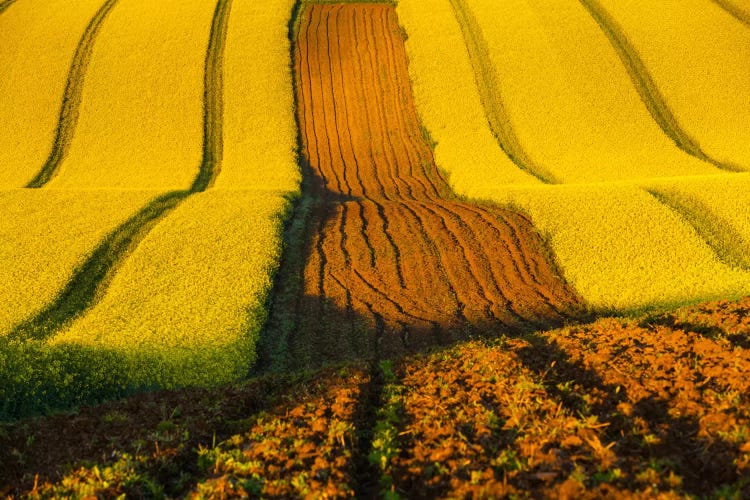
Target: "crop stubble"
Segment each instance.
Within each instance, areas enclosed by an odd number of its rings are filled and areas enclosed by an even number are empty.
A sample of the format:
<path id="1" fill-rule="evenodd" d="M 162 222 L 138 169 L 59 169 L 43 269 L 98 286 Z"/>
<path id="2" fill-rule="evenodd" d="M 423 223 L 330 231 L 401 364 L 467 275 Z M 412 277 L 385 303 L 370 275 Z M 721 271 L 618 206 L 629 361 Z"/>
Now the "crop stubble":
<path id="1" fill-rule="evenodd" d="M 294 56 L 299 121 L 308 200 L 305 262 L 287 263 L 273 307 L 268 337 L 276 339 L 275 358 L 268 363 L 278 369 L 292 363 L 303 367 L 356 355 L 392 356 L 437 343 L 443 343 L 498 328 L 514 331 L 560 324 L 581 310 L 581 301 L 557 274 L 544 249 L 545 243 L 525 216 L 503 208 L 469 204 L 456 199 L 435 166 L 431 150 L 421 134 L 408 79 L 406 56 L 394 8 L 377 4 L 333 5 L 310 4 L 302 15 Z M 295 312 L 292 318 L 282 316 L 290 304 Z M 284 290 L 298 290 L 295 298 L 284 297 Z M 291 283 L 301 278 L 302 286 Z"/>

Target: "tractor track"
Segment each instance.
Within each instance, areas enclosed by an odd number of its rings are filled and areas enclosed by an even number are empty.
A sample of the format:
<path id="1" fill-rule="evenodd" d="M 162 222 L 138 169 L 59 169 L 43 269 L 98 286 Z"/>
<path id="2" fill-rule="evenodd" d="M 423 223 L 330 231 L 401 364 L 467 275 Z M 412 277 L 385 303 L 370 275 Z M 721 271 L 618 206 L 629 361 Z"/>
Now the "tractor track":
<path id="1" fill-rule="evenodd" d="M 521 144 L 518 138 L 505 108 L 499 88 L 499 79 L 489 54 L 489 50 L 481 29 L 471 10 L 464 0 L 449 0 L 457 21 L 461 29 L 474 73 L 475 79 L 486 118 L 492 132 L 499 146 L 514 163 L 520 168 L 544 183 L 551 184 L 557 184 L 561 182 L 552 172 L 532 160 Z"/>
<path id="2" fill-rule="evenodd" d="M 223 119 L 223 67 L 224 49 L 232 0 L 218 0 L 214 13 L 205 62 L 204 73 L 203 154 L 198 174 L 189 190 L 170 192 L 157 197 L 108 235 L 73 273 L 72 277 L 51 303 L 13 328 L 8 338 L 23 340 L 29 339 L 42 340 L 53 336 L 84 314 L 101 299 L 120 267 L 154 227 L 193 194 L 202 192 L 211 187 L 220 171 L 223 147 L 222 123 Z M 81 52 L 86 52 L 83 69 L 74 64 L 75 71 L 81 71 L 79 77 L 74 78 L 76 99 L 80 100 L 82 89 L 83 73 L 92 49 L 95 36 L 104 18 L 118 0 L 109 0 L 92 20 L 87 31 L 90 39 L 83 50 L 80 44 L 76 56 Z M 74 133 L 75 124 L 75 120 L 66 122 L 64 135 Z M 59 162 L 52 170 L 48 170 L 48 178 L 37 187 L 42 187 L 57 171 Z M 77 116 L 77 103 L 72 112 Z M 64 158 L 64 147 L 61 154 L 59 161 Z M 63 116 L 67 105 L 63 104 Z"/>
<path id="3" fill-rule="evenodd" d="M 87 26 L 77 46 L 68 74 L 53 144 L 49 156 L 37 174 L 25 187 L 30 188 L 39 188 L 43 187 L 58 174 L 60 168 L 67 155 L 74 136 L 79 114 L 79 109 L 81 104 L 86 72 L 91 59 L 96 39 L 108 15 L 117 4 L 118 0 L 107 0 L 94 15 Z M 0 6 L 0 13 L 4 8 Z"/>
<path id="4" fill-rule="evenodd" d="M 722 170 L 730 172 L 744 172 L 745 169 L 737 165 L 717 160 L 705 152 L 700 145 L 681 125 L 670 109 L 665 99 L 643 61 L 635 48 L 628 39 L 626 34 L 606 9 L 598 0 L 578 0 L 596 22 L 611 44 L 627 71 L 642 101 L 655 121 L 666 135 L 683 151 Z"/>
<path id="5" fill-rule="evenodd" d="M 18 0 L 0 0 L 0 14 L 1 14 Z"/>
<path id="6" fill-rule="evenodd" d="M 740 22 L 744 24 L 748 27 L 750 27 L 750 10 L 740 7 L 734 4 L 733 0 L 710 0 L 715 4 L 724 10 L 733 17 Z M 0 13 L 2 8 L 0 7 Z"/>
<path id="7" fill-rule="evenodd" d="M 296 30 L 291 30 L 302 170 L 304 174 L 302 208 L 299 221 L 290 223 L 303 242 L 290 240 L 271 303 L 270 319 L 261 341 L 260 371 L 303 369 L 357 357 L 369 359 L 391 358 L 438 344 L 501 332 L 521 332 L 560 325 L 581 316 L 585 304 L 561 278 L 547 256 L 546 243 L 525 216 L 501 207 L 467 203 L 456 198 L 435 165 L 431 149 L 423 137 L 413 101 L 407 67 L 407 59 L 394 8 L 384 4 L 340 4 L 302 3 Z"/>

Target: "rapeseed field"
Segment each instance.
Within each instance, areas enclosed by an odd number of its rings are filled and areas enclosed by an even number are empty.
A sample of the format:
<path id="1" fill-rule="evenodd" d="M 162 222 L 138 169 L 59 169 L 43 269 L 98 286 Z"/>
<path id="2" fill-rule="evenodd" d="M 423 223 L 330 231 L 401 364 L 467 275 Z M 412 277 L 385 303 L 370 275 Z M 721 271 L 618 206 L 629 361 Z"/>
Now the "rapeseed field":
<path id="1" fill-rule="evenodd" d="M 51 152 L 58 123 L 61 103 L 66 86 L 67 75 L 79 41 L 89 21 L 101 4 L 100 0 L 88 0 L 77 2 L 75 8 L 69 8 L 69 2 L 62 0 L 31 0 L 22 8 L 8 8 L 0 17 L 0 66 L 2 73 L 0 80 L 0 166 L 0 189 L 24 187 L 33 177 Z"/>
<path id="2" fill-rule="evenodd" d="M 639 311 L 725 297 L 738 297 L 750 292 L 750 275 L 741 255 L 750 252 L 746 233 L 750 209 L 744 201 L 750 193 L 744 169 L 749 106 L 750 79 L 744 70 L 750 30 L 720 2 L 693 0 L 689 2 L 610 2 L 591 0 L 556 2 L 493 2 L 482 0 L 430 0 L 442 28 L 462 44 L 443 44 L 438 34 L 428 35 L 436 25 L 432 16 L 420 15 L 424 6 L 416 1 L 402 0 L 397 7 L 405 30 L 418 111 L 435 142 L 435 160 L 459 195 L 514 206 L 527 213 L 548 239 L 563 275 L 596 310 Z M 494 130 L 491 110 L 482 124 L 476 108 L 501 104 L 507 121 L 502 127 L 513 131 L 519 148 L 544 175 L 535 175 L 545 186 L 496 177 L 507 169 L 507 159 L 470 162 L 469 157 L 440 155 L 442 146 L 464 141 L 462 123 L 476 123 L 485 135 Z M 454 106 L 453 87 L 442 79 L 443 71 L 454 72 L 459 59 L 475 73 L 475 87 L 490 84 L 493 98 L 479 103 L 467 97 Z M 442 122 L 433 119 L 438 109 L 449 109 Z M 494 72 L 494 78 L 477 75 L 477 71 Z M 485 49 L 467 53 L 470 44 Z"/>

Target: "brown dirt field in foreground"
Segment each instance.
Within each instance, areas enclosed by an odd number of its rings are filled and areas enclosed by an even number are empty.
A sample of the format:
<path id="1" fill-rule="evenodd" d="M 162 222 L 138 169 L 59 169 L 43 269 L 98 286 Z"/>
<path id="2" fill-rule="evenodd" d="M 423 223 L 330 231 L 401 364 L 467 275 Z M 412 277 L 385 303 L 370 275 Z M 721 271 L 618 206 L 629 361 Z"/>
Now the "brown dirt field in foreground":
<path id="1" fill-rule="evenodd" d="M 504 208 L 466 203 L 455 198 L 435 165 L 430 147 L 423 136 L 413 102 L 403 41 L 393 6 L 374 4 L 312 4 L 303 12 L 295 51 L 297 102 L 309 207 L 303 248 L 296 259 L 285 259 L 266 337 L 275 339 L 276 369 L 308 367 L 353 357 L 390 357 L 491 332 L 530 330 L 558 326 L 580 314 L 582 301 L 557 273 L 545 243 L 525 216 Z"/>
<path id="2" fill-rule="evenodd" d="M 140 395 L 67 414 L 26 420 L 0 427 L 0 497 L 30 491 L 38 474 L 36 494 L 43 498 L 88 494 L 110 499 L 124 493 L 133 498 L 203 494 L 206 498 L 302 496 L 325 491 L 332 497 L 372 497 L 376 492 L 394 491 L 408 498 L 463 497 L 572 498 L 749 498 L 750 489 L 750 297 L 737 302 L 716 302 L 637 319 L 604 318 L 591 324 L 462 344 L 402 359 L 382 368 L 381 381 L 374 381 L 370 369 L 361 363 L 297 375 L 267 376 L 225 388 L 166 391 Z"/>

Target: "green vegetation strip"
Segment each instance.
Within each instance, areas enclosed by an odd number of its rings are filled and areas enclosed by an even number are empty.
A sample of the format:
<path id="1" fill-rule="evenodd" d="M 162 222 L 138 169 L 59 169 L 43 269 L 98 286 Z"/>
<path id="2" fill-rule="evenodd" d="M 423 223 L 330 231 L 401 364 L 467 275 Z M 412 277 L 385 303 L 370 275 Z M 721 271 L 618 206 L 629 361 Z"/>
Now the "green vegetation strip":
<path id="1" fill-rule="evenodd" d="M 597 23 L 612 45 L 625 67 L 641 99 L 654 119 L 666 135 L 671 138 L 680 149 L 693 156 L 709 163 L 724 171 L 737 172 L 745 171 L 741 167 L 728 163 L 719 161 L 706 154 L 699 145 L 680 125 L 677 119 L 672 113 L 657 86 L 637 52 L 621 28 L 616 21 L 597 0 L 580 0 L 581 3 Z"/>
<path id="2" fill-rule="evenodd" d="M 380 495 L 384 498 L 398 498 L 395 490 L 392 472 L 393 459 L 401 452 L 399 440 L 399 436 L 404 418 L 404 409 L 403 396 L 405 388 L 400 382 L 390 361 L 381 361 L 380 368 L 384 384 L 382 392 L 382 405 L 377 411 L 376 422 L 372 437 L 371 450 L 368 457 L 371 464 L 380 471 Z"/>
<path id="3" fill-rule="evenodd" d="M 62 163 L 67 155 L 75 133 L 83 91 L 86 71 L 90 62 L 95 41 L 106 18 L 119 0 L 107 0 L 89 22 L 77 46 L 68 74 L 55 137 L 51 151 L 45 163 L 35 177 L 27 184 L 27 188 L 41 188 L 51 180 L 57 174 Z M 0 6 L 0 13 L 4 8 Z"/>
<path id="4" fill-rule="evenodd" d="M 542 166 L 535 163 L 524 150 L 513 128 L 502 100 L 500 92 L 499 79 L 490 57 L 487 44 L 477 20 L 464 0 L 449 0 L 464 37 L 465 43 L 474 72 L 475 78 L 487 121 L 494 136 L 500 147 L 515 164 L 544 183 L 557 184 L 561 182 L 555 175 Z"/>
<path id="5" fill-rule="evenodd" d="M 661 203 L 674 211 L 682 217 L 714 252 L 720 261 L 731 267 L 739 268 L 745 270 L 750 270 L 750 248 L 744 239 L 729 223 L 713 213 L 709 207 L 694 197 L 671 190 L 661 189 L 647 189 L 649 193 Z"/>
<path id="6" fill-rule="evenodd" d="M 191 192 L 201 192 L 212 187 L 220 171 L 223 154 L 223 78 L 224 56 L 228 26 L 229 15 L 231 8 L 231 0 L 218 0 L 213 18 L 205 64 L 204 85 L 203 156 L 199 172 L 191 188 Z"/>

